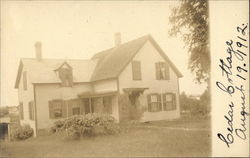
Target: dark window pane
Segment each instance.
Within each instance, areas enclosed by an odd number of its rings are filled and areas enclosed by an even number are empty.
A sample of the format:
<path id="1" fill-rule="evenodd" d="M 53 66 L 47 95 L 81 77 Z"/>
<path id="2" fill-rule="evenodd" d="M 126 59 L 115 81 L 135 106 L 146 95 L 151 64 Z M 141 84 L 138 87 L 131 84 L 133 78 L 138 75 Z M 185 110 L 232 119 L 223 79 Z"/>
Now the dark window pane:
<path id="1" fill-rule="evenodd" d="M 72 108 L 72 114 L 75 115 L 80 115 L 80 107 L 74 107 L 76 108 Z"/>
<path id="2" fill-rule="evenodd" d="M 54 109 L 54 116 L 55 118 L 59 118 L 62 117 L 62 109 Z"/>

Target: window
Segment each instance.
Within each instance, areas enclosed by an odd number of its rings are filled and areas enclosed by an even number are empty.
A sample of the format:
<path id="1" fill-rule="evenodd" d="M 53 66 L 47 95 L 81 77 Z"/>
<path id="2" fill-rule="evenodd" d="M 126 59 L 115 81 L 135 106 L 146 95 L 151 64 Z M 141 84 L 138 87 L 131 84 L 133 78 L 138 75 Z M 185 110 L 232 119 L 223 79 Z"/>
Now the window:
<path id="1" fill-rule="evenodd" d="M 29 104 L 29 118 L 30 120 L 34 120 L 34 105 L 33 101 L 30 101 Z"/>
<path id="2" fill-rule="evenodd" d="M 168 80 L 170 79 L 169 68 L 168 64 L 165 62 L 159 62 L 157 63 L 156 64 L 156 79 L 159 80 Z"/>
<path id="3" fill-rule="evenodd" d="M 102 97 L 93 97 L 95 98 L 91 98 L 91 109 L 92 107 L 91 112 L 94 113 L 102 113 L 103 109 L 103 101 Z"/>
<path id="4" fill-rule="evenodd" d="M 176 98 L 174 93 L 166 93 L 164 94 L 163 95 L 163 107 L 164 111 L 166 111 L 175 110 L 176 108 Z"/>
<path id="5" fill-rule="evenodd" d="M 112 97 L 110 96 L 106 96 L 104 97 L 103 98 L 103 103 L 104 109 L 104 113 L 111 114 L 112 114 Z"/>
<path id="6" fill-rule="evenodd" d="M 80 107 L 76 107 L 72 108 L 72 114 L 75 115 L 80 115 Z"/>
<path id="7" fill-rule="evenodd" d="M 161 96 L 159 94 L 155 93 L 156 94 L 150 94 L 147 96 L 148 106 L 148 111 L 151 112 L 155 112 L 162 111 L 161 100 Z"/>
<path id="8" fill-rule="evenodd" d="M 59 70 L 59 78 L 60 78 L 62 82 L 61 85 L 67 87 L 67 86 L 71 86 L 73 85 L 73 81 L 72 70 L 71 68 L 64 66 L 66 67 L 61 67 Z"/>
<path id="9" fill-rule="evenodd" d="M 88 98 L 84 98 L 83 101 L 84 106 L 84 110 L 85 114 L 92 113 L 90 112 L 94 110 L 90 107 L 90 99 Z"/>
<path id="10" fill-rule="evenodd" d="M 27 72 L 25 70 L 23 73 L 23 88 L 26 92 L 27 88 Z"/>
<path id="11" fill-rule="evenodd" d="M 140 61 L 132 61 L 132 74 L 133 80 L 141 80 L 141 66 Z"/>
<path id="12" fill-rule="evenodd" d="M 65 108 L 63 105 L 63 101 L 61 100 L 52 100 L 54 101 L 49 101 L 49 110 L 50 118 L 59 118 L 63 117 L 63 107 Z"/>
<path id="13" fill-rule="evenodd" d="M 74 115 L 80 115 L 81 113 L 81 109 L 82 101 L 79 99 L 72 99 L 68 101 L 69 116 Z"/>
<path id="14" fill-rule="evenodd" d="M 24 119 L 23 108 L 23 103 L 21 101 L 19 105 L 20 119 L 23 120 Z"/>

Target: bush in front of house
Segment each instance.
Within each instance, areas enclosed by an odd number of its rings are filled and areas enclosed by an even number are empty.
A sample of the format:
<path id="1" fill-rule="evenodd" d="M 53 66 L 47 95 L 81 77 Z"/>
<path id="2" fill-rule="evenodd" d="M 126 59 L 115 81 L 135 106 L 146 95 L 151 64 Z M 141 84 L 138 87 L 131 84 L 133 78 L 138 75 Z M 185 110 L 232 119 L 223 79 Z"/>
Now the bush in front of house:
<path id="1" fill-rule="evenodd" d="M 119 132 L 119 127 L 115 122 L 115 120 L 113 116 L 107 115 L 94 113 L 90 114 L 73 116 L 64 120 L 61 122 L 55 122 L 55 125 L 52 127 L 54 131 L 62 131 L 66 132 L 66 137 L 72 139 L 76 140 L 78 139 L 82 136 L 93 136 L 107 134 L 115 134 Z M 61 130 L 56 130 L 59 128 Z M 62 124 L 61 124 L 63 121 L 63 127 Z"/>
<path id="2" fill-rule="evenodd" d="M 13 138 L 17 140 L 24 140 L 33 136 L 33 132 L 34 133 L 32 128 L 28 125 L 23 125 L 25 126 L 21 126 L 16 129 L 13 133 Z"/>
<path id="3" fill-rule="evenodd" d="M 56 121 L 55 121 L 53 126 L 50 128 L 50 132 L 53 133 L 63 130 L 64 126 L 64 121 L 60 120 Z"/>

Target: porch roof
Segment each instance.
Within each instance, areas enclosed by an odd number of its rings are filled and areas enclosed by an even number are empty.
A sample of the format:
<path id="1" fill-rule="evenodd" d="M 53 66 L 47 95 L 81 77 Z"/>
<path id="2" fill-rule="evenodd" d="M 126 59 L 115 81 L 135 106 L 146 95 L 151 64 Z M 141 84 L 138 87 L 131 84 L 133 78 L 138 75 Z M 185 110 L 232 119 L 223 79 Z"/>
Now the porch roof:
<path id="1" fill-rule="evenodd" d="M 4 117 L 0 118 L 0 123 L 10 123 L 10 117 L 6 116 L 8 117 Z"/>
<path id="2" fill-rule="evenodd" d="M 79 98 L 91 98 L 95 97 L 110 96 L 115 95 L 119 92 L 117 91 L 107 91 L 105 92 L 101 92 L 97 93 L 93 92 L 85 92 L 78 95 Z"/>
<path id="3" fill-rule="evenodd" d="M 134 92 L 143 92 L 147 89 L 150 89 L 148 88 L 144 87 L 146 88 L 123 88 L 123 91 L 127 93 Z"/>

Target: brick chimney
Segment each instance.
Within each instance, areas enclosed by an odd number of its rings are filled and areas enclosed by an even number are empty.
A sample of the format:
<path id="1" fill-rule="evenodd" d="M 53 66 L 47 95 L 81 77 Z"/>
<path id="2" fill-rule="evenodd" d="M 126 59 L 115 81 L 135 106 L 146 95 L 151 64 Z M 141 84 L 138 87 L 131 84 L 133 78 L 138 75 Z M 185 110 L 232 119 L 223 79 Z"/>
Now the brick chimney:
<path id="1" fill-rule="evenodd" d="M 35 45 L 36 57 L 37 61 L 41 61 L 42 59 L 42 43 L 40 42 L 36 42 Z"/>
<path id="2" fill-rule="evenodd" d="M 114 35 L 114 39 L 115 47 L 119 46 L 121 43 L 121 33 L 120 32 L 116 32 Z"/>

